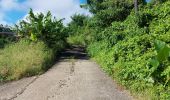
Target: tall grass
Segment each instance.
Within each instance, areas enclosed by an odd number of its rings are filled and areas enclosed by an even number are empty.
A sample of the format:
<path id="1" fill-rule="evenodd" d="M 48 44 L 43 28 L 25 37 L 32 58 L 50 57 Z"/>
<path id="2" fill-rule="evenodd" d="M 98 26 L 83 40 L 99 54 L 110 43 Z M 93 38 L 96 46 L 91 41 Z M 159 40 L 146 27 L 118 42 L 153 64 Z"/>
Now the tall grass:
<path id="1" fill-rule="evenodd" d="M 16 80 L 23 77 L 28 76 L 30 76 L 40 74 L 46 70 L 50 65 L 53 61 L 54 58 L 53 51 L 46 47 L 46 45 L 42 42 L 38 42 L 34 43 L 27 40 L 20 40 L 19 42 L 11 44 L 7 46 L 3 49 L 0 49 L 0 79 L 1 83 L 3 81 Z"/>

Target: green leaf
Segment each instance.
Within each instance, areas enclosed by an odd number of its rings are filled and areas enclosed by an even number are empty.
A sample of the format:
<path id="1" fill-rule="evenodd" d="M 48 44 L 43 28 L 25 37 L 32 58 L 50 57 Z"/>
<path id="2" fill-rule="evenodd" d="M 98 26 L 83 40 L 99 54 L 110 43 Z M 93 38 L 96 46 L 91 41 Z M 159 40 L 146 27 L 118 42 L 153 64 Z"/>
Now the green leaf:
<path id="1" fill-rule="evenodd" d="M 158 51 L 164 48 L 166 44 L 164 44 L 166 43 L 159 40 L 156 40 L 154 44 L 155 45 L 155 49 Z"/>
<path id="2" fill-rule="evenodd" d="M 159 65 L 160 64 L 158 60 L 154 59 L 151 59 L 150 61 L 150 65 L 155 68 L 157 68 Z"/>
<path id="3" fill-rule="evenodd" d="M 163 49 L 162 49 L 158 52 L 157 59 L 161 62 L 167 60 L 167 59 L 169 56 L 170 48 L 169 47 L 165 45 Z"/>
<path id="4" fill-rule="evenodd" d="M 155 72 L 159 66 L 160 64 L 160 62 L 156 59 L 151 59 L 150 62 L 149 62 L 152 67 L 150 70 L 151 71 L 148 76 L 152 76 L 150 75 Z"/>
<path id="5" fill-rule="evenodd" d="M 161 62 L 167 60 L 168 56 L 169 58 L 170 53 L 170 49 L 166 44 L 166 43 L 159 40 L 156 40 L 155 43 L 155 48 L 157 52 L 157 56 L 156 56 L 159 62 Z"/>
<path id="6" fill-rule="evenodd" d="M 35 34 L 31 33 L 30 39 L 33 41 L 37 41 L 37 38 Z"/>

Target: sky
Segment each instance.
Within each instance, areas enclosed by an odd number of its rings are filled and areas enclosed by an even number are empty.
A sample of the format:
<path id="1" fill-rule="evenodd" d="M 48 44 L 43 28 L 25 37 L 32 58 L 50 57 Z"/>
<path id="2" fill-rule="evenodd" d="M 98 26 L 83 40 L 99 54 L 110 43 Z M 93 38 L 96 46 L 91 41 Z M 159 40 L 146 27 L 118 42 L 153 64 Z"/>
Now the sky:
<path id="1" fill-rule="evenodd" d="M 87 10 L 80 8 L 80 1 L 82 0 L 0 0 L 0 24 L 5 24 L 12 25 L 18 22 L 19 22 L 19 20 L 25 19 L 28 13 L 30 8 L 32 8 L 35 13 L 37 13 L 41 12 L 46 13 L 47 11 L 51 11 L 51 12 L 55 17 L 59 19 L 64 18 L 65 18 L 64 23 L 69 23 L 67 22 L 71 21 L 70 16 L 71 16 L 76 13 L 86 14 L 90 14 L 89 13 Z"/>
<path id="2" fill-rule="evenodd" d="M 146 2 L 150 2 L 152 0 L 146 0 Z"/>
<path id="3" fill-rule="evenodd" d="M 41 12 L 46 13 L 47 11 L 51 11 L 54 16 L 59 19 L 64 18 L 65 18 L 64 23 L 67 23 L 71 21 L 70 16 L 71 16 L 76 13 L 85 14 L 89 14 L 89 12 L 87 10 L 80 8 L 80 2 L 83 2 L 87 0 L 0 0 L 0 24 L 5 24 L 12 25 L 16 24 L 20 20 L 25 19 L 28 13 L 30 8 L 32 8 L 35 13 L 37 13 Z M 145 1 L 149 1 L 151 0 L 147 0 Z"/>

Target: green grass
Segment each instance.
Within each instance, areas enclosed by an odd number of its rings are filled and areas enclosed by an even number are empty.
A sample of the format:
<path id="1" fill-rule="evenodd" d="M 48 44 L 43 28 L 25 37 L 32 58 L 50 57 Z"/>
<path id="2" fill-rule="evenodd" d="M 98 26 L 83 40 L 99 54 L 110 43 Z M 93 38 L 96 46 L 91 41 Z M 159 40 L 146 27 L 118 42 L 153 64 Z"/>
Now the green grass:
<path id="1" fill-rule="evenodd" d="M 6 81 L 15 80 L 22 78 L 22 77 L 31 76 L 43 73 L 47 68 L 52 64 L 54 57 L 52 50 L 48 49 L 44 43 L 43 42 L 39 42 L 33 43 L 29 41 L 25 40 L 24 40 L 19 41 L 19 42 L 11 44 L 7 46 L 3 49 L 0 49 L 0 81 L 2 82 Z"/>

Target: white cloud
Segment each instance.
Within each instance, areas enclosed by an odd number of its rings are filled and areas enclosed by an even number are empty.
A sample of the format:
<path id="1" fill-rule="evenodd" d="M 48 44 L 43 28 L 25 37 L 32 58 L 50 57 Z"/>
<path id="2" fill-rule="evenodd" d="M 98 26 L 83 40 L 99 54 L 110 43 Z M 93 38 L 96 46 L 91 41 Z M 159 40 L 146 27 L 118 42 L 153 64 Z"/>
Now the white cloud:
<path id="1" fill-rule="evenodd" d="M 53 15 L 57 17 L 58 18 L 63 18 L 67 19 L 65 21 L 66 23 L 70 21 L 71 20 L 70 17 L 71 16 L 75 13 L 82 13 L 87 14 L 89 13 L 85 10 L 81 8 L 80 8 L 79 4 L 79 0 L 52 0 L 54 1 L 45 0 L 41 1 L 43 0 L 27 0 L 24 4 L 24 5 L 27 6 L 27 10 L 29 8 L 31 8 L 36 12 L 44 12 L 51 11 Z"/>
<path id="2" fill-rule="evenodd" d="M 18 6 L 17 0 L 0 0 L 0 7 L 1 11 L 7 11 L 12 9 L 15 8 L 15 9 L 19 7 Z"/>
<path id="3" fill-rule="evenodd" d="M 7 23 L 4 19 L 4 14 L 0 12 L 0 24 L 7 24 Z"/>
<path id="4" fill-rule="evenodd" d="M 0 0 L 0 24 L 12 24 L 5 21 L 5 19 L 6 15 L 5 15 L 7 11 L 14 10 L 12 9 L 17 9 L 18 7 L 18 5 L 17 0 Z"/>
<path id="5" fill-rule="evenodd" d="M 70 17 L 71 16 L 76 13 L 80 13 L 89 14 L 87 11 L 81 8 L 80 8 L 79 4 L 79 0 L 27 0 L 21 3 L 18 2 L 18 0 L 0 0 L 0 12 L 5 13 L 6 11 L 19 10 L 27 11 L 28 12 L 30 7 L 31 8 L 32 8 L 34 12 L 41 12 L 46 13 L 47 11 L 51 11 L 52 14 L 57 18 L 65 18 L 65 23 L 69 22 L 71 20 Z M 0 23 L 2 23 L 3 18 L 0 18 Z M 24 16 L 23 17 L 24 19 Z"/>

